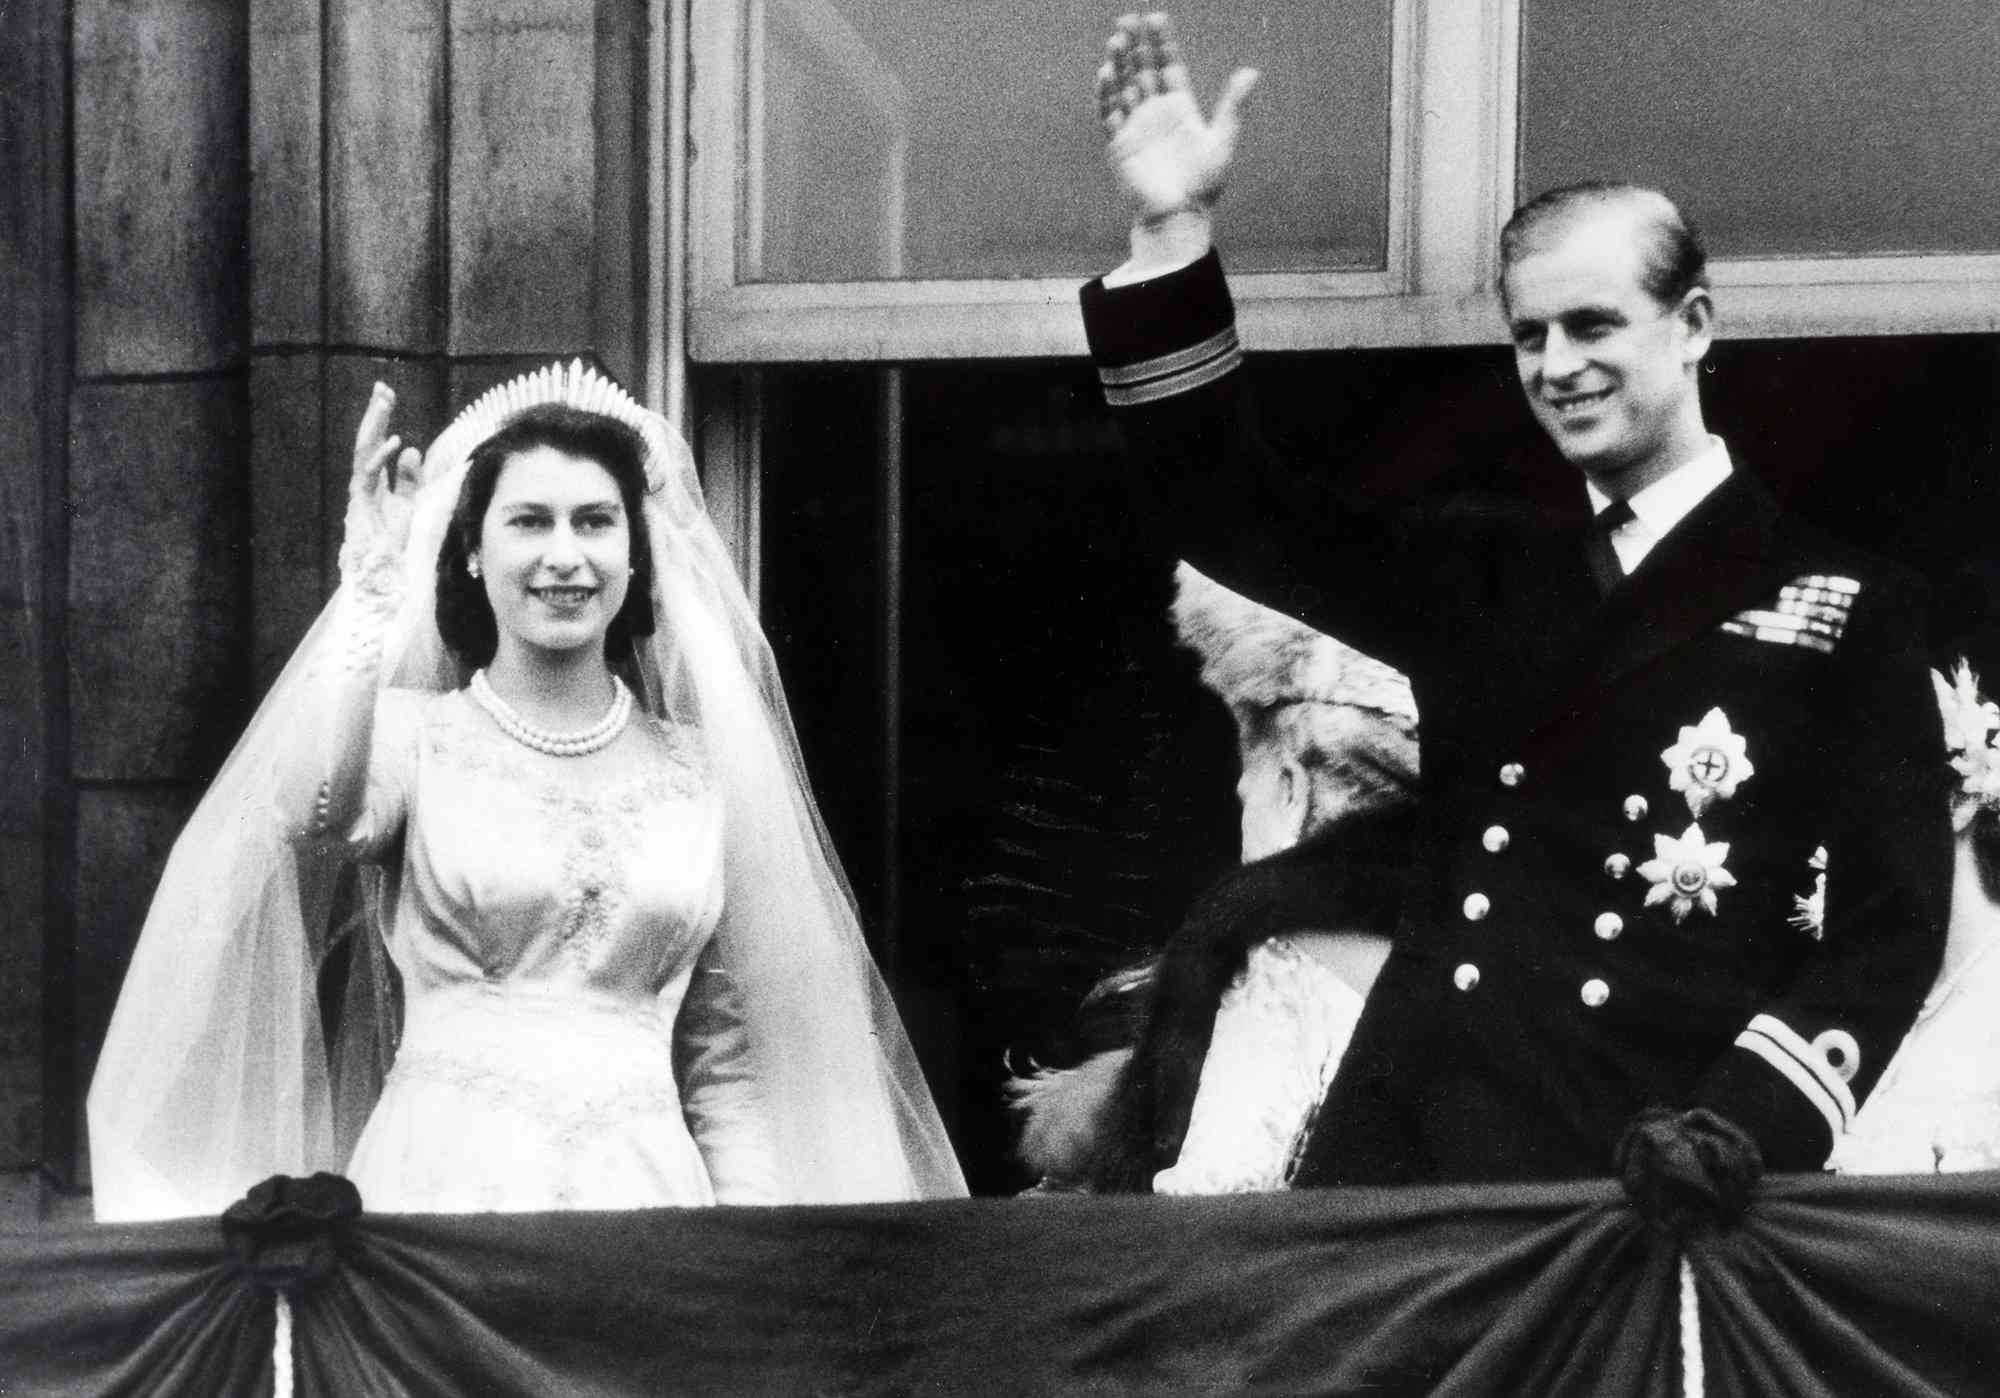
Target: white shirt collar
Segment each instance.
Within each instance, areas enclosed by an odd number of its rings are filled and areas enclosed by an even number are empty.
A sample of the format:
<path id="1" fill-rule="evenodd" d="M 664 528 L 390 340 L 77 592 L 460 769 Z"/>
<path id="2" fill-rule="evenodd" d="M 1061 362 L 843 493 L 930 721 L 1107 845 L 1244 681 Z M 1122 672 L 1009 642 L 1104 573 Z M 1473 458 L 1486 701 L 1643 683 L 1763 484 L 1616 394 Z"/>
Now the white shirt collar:
<path id="1" fill-rule="evenodd" d="M 1612 533 L 1611 540 L 1624 570 L 1629 575 L 1648 551 L 1732 473 L 1733 466 L 1725 443 L 1712 434 L 1707 449 L 1630 498 L 1634 518 Z M 1601 513 L 1611 499 L 1587 479 L 1586 488 L 1593 514 Z"/>

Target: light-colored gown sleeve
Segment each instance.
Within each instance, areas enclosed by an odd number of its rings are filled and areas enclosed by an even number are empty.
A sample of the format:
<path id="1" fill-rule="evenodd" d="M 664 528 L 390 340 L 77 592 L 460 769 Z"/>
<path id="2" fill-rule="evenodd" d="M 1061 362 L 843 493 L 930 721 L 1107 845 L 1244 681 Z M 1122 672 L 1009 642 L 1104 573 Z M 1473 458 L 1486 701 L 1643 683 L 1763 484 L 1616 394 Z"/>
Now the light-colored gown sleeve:
<path id="1" fill-rule="evenodd" d="M 318 1010 L 316 975 L 334 924 L 337 860 L 343 842 L 384 840 L 400 822 L 397 763 L 371 761 L 383 643 L 400 601 L 400 559 L 356 557 L 336 600 L 316 624 L 183 830 L 152 900 L 94 1075 L 88 1106 L 99 1219 L 125 1221 L 218 1213 L 261 1177 L 340 1168 L 343 1157 L 333 1078 L 352 1079 L 329 1067 Z M 360 1016 L 342 1021 L 342 1047 L 359 1039 Z M 372 795 L 368 779 L 377 767 L 382 778 Z"/>
<path id="2" fill-rule="evenodd" d="M 674 1027 L 674 1058 L 686 1124 L 701 1154 L 719 1205 L 782 1203 L 782 1194 L 774 1155 L 775 1143 L 766 1118 L 755 1071 L 756 1057 L 748 1040 L 736 984 L 722 963 L 713 938 L 697 960 Z"/>
<path id="3" fill-rule="evenodd" d="M 299 731 L 279 762 L 276 811 L 285 836 L 296 845 L 366 858 L 380 853 L 402 829 L 413 781 L 422 695 L 379 687 L 381 647 L 400 600 L 393 584 L 393 560 L 369 561 L 343 583 L 332 614 L 336 642 L 324 652 L 319 672 L 309 677 L 312 701 L 301 717 Z"/>
<path id="4" fill-rule="evenodd" d="M 1276 937 L 1253 947 L 1244 970 L 1221 998 L 1181 1154 L 1173 1166 L 1155 1175 L 1155 1193 L 1181 1195 L 1273 1191 L 1285 1188 L 1296 1169 L 1312 1123 L 1347 1046 L 1363 1004 L 1363 995 L 1291 938 Z"/>

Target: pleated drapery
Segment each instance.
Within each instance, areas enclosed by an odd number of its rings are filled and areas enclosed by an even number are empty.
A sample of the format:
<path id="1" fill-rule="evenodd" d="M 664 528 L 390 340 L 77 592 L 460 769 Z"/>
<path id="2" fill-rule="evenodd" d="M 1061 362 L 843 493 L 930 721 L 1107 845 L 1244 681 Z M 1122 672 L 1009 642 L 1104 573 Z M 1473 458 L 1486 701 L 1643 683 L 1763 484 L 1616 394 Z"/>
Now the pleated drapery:
<path id="1" fill-rule="evenodd" d="M 1964 1394 L 2000 1385 L 2000 1175 L 1905 1178 L 1768 1178 L 1738 1225 L 1673 1232 L 1639 1218 L 1615 1182 L 1476 1188 L 1320 1191 L 1204 1199 L 1051 1197 L 875 1206 L 512 1216 L 367 1216 L 331 1223 L 332 1266 L 288 1290 L 296 1393 L 658 1394 L 1179 1394 L 1677 1395 L 1683 1391 L 1683 1258 L 1695 1289 L 1701 1390 L 1709 1395 Z M 0 1393 L 21 1394 L 270 1394 L 277 1293 L 210 1219 L 0 1236 Z"/>

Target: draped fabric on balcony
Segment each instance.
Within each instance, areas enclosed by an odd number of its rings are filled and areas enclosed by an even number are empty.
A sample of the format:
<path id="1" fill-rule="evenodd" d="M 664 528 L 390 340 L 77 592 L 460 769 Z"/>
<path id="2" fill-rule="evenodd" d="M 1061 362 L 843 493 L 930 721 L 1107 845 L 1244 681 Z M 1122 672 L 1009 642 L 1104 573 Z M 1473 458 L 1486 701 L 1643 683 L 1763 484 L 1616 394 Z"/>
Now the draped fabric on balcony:
<path id="1" fill-rule="evenodd" d="M 1739 1228 L 1680 1237 L 1638 1219 L 1615 1183 L 1292 1194 L 1201 1199 L 1045 1197 L 889 1206 L 472 1217 L 366 1216 L 334 1227 L 331 1269 L 290 1296 L 298 1394 L 1088 1394 L 1267 1393 L 1665 1395 L 1682 1393 L 1680 1263 L 1684 1249 L 1699 1298 L 1702 1391 L 1710 1395 L 1949 1394 L 1992 1391 L 2000 1356 L 2000 1174 L 1899 1179 L 1770 1178 Z M 0 1393 L 252 1395 L 272 1391 L 272 1276 L 229 1249 L 213 1219 L 133 1226 L 85 1227 L 0 1238 Z"/>

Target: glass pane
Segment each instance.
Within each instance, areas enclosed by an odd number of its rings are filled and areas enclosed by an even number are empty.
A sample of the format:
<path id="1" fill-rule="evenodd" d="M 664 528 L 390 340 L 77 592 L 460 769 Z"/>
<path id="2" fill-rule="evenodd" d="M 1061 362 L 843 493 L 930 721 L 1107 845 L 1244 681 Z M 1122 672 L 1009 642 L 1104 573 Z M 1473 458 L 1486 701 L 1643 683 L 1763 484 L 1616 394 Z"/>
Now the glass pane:
<path id="1" fill-rule="evenodd" d="M 904 0 L 749 0 L 745 277 L 769 281 L 1091 275 L 1124 260 L 1126 224 L 1103 163 L 1093 75 L 1116 8 L 1065 0 L 1022 0 L 1003 6 L 914 5 Z M 1380 269 L 1386 263 L 1390 0 L 1281 0 L 1249 9 L 1207 0 L 1174 10 L 1198 94 L 1209 101 L 1234 65 L 1257 66 L 1263 73 L 1227 207 L 1229 258 L 1234 269 Z"/>
<path id="2" fill-rule="evenodd" d="M 1675 195 L 1704 228 L 1714 253 L 1731 256 L 2000 251 L 2000 162 L 1992 158 L 2000 120 L 2000 7 L 1988 0 L 1714 0 L 1526 0 L 1520 111 L 1522 196 L 1577 179 L 1612 176 L 1657 185 Z"/>

